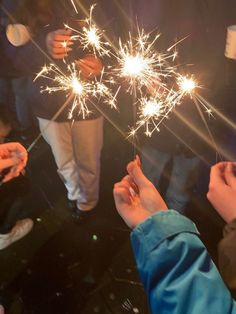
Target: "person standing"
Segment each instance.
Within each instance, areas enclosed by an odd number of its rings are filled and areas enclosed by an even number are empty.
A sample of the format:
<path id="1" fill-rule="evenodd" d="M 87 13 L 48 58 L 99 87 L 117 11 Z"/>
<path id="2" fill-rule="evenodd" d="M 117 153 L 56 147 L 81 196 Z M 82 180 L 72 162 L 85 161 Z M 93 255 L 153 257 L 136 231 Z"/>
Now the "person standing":
<path id="1" fill-rule="evenodd" d="M 103 142 L 103 119 L 96 109 L 92 105 L 88 105 L 90 114 L 84 118 L 78 114 L 79 109 L 74 111 L 73 119 L 67 119 L 72 106 L 68 105 L 54 121 L 50 120 L 61 107 L 65 96 L 63 92 L 59 92 L 52 94 L 44 93 L 40 93 L 40 86 L 45 86 L 49 84 L 42 76 L 34 83 L 32 82 L 34 74 L 40 71 L 43 65 L 53 62 L 63 71 L 66 71 L 64 58 L 67 57 L 71 60 L 80 59 L 80 62 L 75 63 L 84 78 L 89 80 L 100 74 L 103 66 L 100 59 L 90 53 L 86 55 L 83 50 L 78 47 L 75 50 L 77 55 L 73 54 L 71 46 L 71 31 L 64 29 L 64 24 L 73 18 L 74 9 L 70 1 L 45 0 L 40 2 L 36 1 L 26 0 L 23 6 L 19 7 L 17 14 L 17 20 L 28 27 L 33 40 L 20 47 L 14 47 L 10 44 L 6 43 L 5 48 L 16 68 L 20 69 L 32 77 L 31 83 L 29 87 L 29 94 L 34 112 L 38 120 L 40 129 L 44 138 L 51 147 L 58 169 L 58 173 L 66 187 L 67 191 L 68 205 L 72 210 L 74 218 L 78 221 L 82 220 L 90 215 L 92 209 L 96 207 L 99 197 L 100 163 L 100 159 Z M 67 43 L 67 48 L 62 44 Z"/>

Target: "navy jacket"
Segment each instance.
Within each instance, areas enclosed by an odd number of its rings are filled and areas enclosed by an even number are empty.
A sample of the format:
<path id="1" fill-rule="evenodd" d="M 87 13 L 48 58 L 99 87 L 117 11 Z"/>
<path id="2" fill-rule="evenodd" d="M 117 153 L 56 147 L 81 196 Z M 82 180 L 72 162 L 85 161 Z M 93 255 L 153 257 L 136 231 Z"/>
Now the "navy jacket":
<path id="1" fill-rule="evenodd" d="M 49 81 L 43 78 L 39 78 L 34 84 L 33 79 L 45 64 L 48 64 L 55 61 L 50 58 L 47 53 L 46 44 L 45 40 L 48 33 L 55 30 L 64 28 L 64 23 L 68 23 L 70 19 L 74 17 L 75 12 L 70 1 L 64 1 L 52 0 L 52 9 L 53 15 L 49 24 L 41 28 L 33 38 L 33 40 L 20 47 L 13 47 L 6 39 L 4 48 L 5 52 L 10 59 L 16 69 L 27 76 L 31 76 L 32 80 L 29 84 L 28 91 L 35 115 L 38 117 L 46 119 L 51 119 L 53 116 L 59 109 L 66 100 L 65 92 L 58 92 L 49 94 L 46 92 L 40 93 L 41 86 L 45 87 L 45 86 L 49 85 Z M 69 104 L 56 120 L 57 121 L 66 121 L 71 107 Z M 68 60 L 73 60 L 80 57 L 85 53 L 78 47 L 73 51 L 74 55 L 69 56 Z M 88 106 L 91 112 L 88 119 L 96 118 L 99 114 L 95 108 L 92 105 Z M 56 64 L 64 72 L 66 68 L 63 61 L 57 61 Z M 82 116 L 75 113 L 73 119 L 78 120 L 82 119 Z M 82 11 L 80 18 L 83 16 Z"/>

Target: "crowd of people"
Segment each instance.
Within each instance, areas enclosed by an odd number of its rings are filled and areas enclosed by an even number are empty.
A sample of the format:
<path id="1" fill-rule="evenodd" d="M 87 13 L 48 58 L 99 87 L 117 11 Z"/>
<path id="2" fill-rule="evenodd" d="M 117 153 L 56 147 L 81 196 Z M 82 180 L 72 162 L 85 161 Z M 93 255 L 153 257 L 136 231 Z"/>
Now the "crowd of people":
<path id="1" fill-rule="evenodd" d="M 236 305 L 228 289 L 236 290 L 236 249 L 235 245 L 236 229 L 236 163 L 228 161 L 218 163 L 211 168 L 207 198 L 225 222 L 224 236 L 218 247 L 219 272 L 199 238 L 199 234 L 193 222 L 184 216 L 196 184 L 201 160 L 207 161 L 209 149 L 205 134 L 201 133 L 205 125 L 194 104 L 187 100 L 171 113 L 170 117 L 161 127 L 161 132 L 150 138 L 140 138 L 142 162 L 138 157 L 127 165 L 127 175 L 114 186 L 114 197 L 117 210 L 129 227 L 133 229 L 131 239 L 135 257 L 142 281 L 147 292 L 151 313 L 236 313 Z M 91 52 L 87 52 L 71 39 L 72 31 L 64 28 L 64 24 L 69 20 L 77 21 L 83 17 L 85 5 L 77 2 L 79 14 L 76 14 L 72 1 L 60 0 L 20 0 L 16 1 L 2 0 L 0 22 L 0 177 L 1 181 L 0 192 L 0 249 L 4 249 L 30 232 L 33 226 L 32 218 L 8 219 L 9 213 L 25 192 L 19 189 L 19 180 L 24 182 L 23 186 L 27 185 L 24 173 L 28 156 L 26 149 L 19 142 L 9 142 L 9 134 L 16 125 L 12 120 L 13 110 L 21 130 L 29 132 L 37 124 L 45 141 L 49 144 L 57 166 L 57 171 L 67 190 L 67 203 L 73 217 L 77 222 L 82 223 L 91 216 L 99 201 L 101 157 L 103 142 L 103 116 L 93 107 L 89 108 L 90 114 L 84 118 L 75 109 L 72 119 L 68 119 L 70 105 L 66 106 L 52 122 L 52 119 L 61 106 L 62 92 L 51 94 L 40 92 L 40 87 L 46 83 L 43 75 L 34 83 L 34 74 L 39 72 L 43 65 L 53 62 L 61 70 L 65 69 L 64 57 L 75 61 L 75 65 L 85 81 L 99 77 L 107 62 Z M 135 29 L 136 21 L 148 31 L 158 27 L 166 36 L 166 40 L 161 40 L 159 49 L 165 49 L 177 39 L 189 36 L 182 45 L 182 58 L 179 63 L 187 63 L 195 74 L 199 72 L 207 87 L 215 91 L 207 94 L 212 100 L 218 96 L 217 91 L 224 88 L 224 78 L 218 76 L 224 64 L 223 50 L 227 23 L 234 23 L 232 14 L 233 2 L 225 6 L 222 1 L 217 1 L 218 6 L 211 1 L 178 1 L 177 9 L 174 1 L 150 1 L 148 9 L 144 11 L 145 1 L 135 0 L 117 2 L 99 1 L 103 14 L 107 13 L 106 21 L 113 25 L 118 37 L 124 35 L 125 20 Z M 162 189 L 160 183 L 167 167 L 170 167 L 168 180 L 163 199 L 158 191 Z M 219 41 L 211 40 L 217 25 Z M 219 21 L 219 12 L 225 10 L 225 18 Z M 11 202 L 5 198 L 7 190 L 13 191 L 9 198 Z M 116 14 L 118 7 L 123 7 L 124 13 Z M 90 3 L 86 3 L 87 9 Z"/>

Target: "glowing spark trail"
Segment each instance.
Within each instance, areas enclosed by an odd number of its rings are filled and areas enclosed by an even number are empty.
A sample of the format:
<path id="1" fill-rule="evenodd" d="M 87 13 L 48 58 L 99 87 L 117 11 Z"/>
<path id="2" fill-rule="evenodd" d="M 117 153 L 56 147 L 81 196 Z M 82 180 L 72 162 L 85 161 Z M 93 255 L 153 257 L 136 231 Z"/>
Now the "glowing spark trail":
<path id="1" fill-rule="evenodd" d="M 151 37 L 151 33 L 146 34 L 144 31 L 137 28 L 138 34 L 136 37 L 132 37 L 130 33 L 127 43 L 119 42 L 120 49 L 116 56 L 119 65 L 113 70 L 113 74 L 117 79 L 125 81 L 127 87 L 126 91 L 130 93 L 133 97 L 133 105 L 137 107 L 136 125 L 130 131 L 129 136 L 134 136 L 140 128 L 145 128 L 145 134 L 150 137 L 154 131 L 159 131 L 159 127 L 163 120 L 167 118 L 173 109 L 182 102 L 184 97 L 189 97 L 193 100 L 197 100 L 204 108 L 209 115 L 212 112 L 206 102 L 201 100 L 195 90 L 200 87 L 195 80 L 191 77 L 181 75 L 178 71 L 178 66 L 174 62 L 178 54 L 176 48 L 177 45 L 187 38 L 183 38 L 169 48 L 163 53 L 158 52 L 155 47 L 160 34 L 156 35 L 152 41 Z"/>
<path id="2" fill-rule="evenodd" d="M 104 32 L 97 28 L 96 24 L 93 21 L 93 12 L 95 5 L 92 5 L 90 9 L 90 13 L 88 18 L 83 21 L 81 21 L 81 30 L 70 27 L 70 25 L 65 24 L 65 27 L 73 31 L 76 34 L 71 36 L 72 41 L 73 40 L 79 40 L 81 46 L 82 46 L 83 50 L 91 50 L 95 54 L 99 54 L 100 56 L 105 55 L 109 55 L 110 53 L 109 49 L 107 48 L 110 46 L 108 42 L 103 41 L 103 36 Z"/>
<path id="3" fill-rule="evenodd" d="M 67 92 L 67 96 L 72 93 L 73 99 L 71 108 L 69 113 L 68 118 L 71 119 L 76 108 L 78 115 L 82 115 L 83 119 L 90 115 L 90 111 L 87 104 L 93 104 L 93 100 L 102 98 L 107 105 L 108 103 L 111 107 L 116 108 L 116 95 L 113 95 L 109 88 L 102 82 L 102 74 L 100 80 L 86 80 L 82 79 L 80 72 L 78 71 L 75 63 L 67 64 L 67 74 L 63 73 L 56 65 L 52 64 L 48 66 L 44 66 L 42 70 L 36 76 L 35 80 L 41 77 L 48 79 L 51 83 L 50 86 L 43 87 L 40 92 L 47 92 L 49 93 L 61 91 Z"/>
<path id="4" fill-rule="evenodd" d="M 73 0 L 71 0 L 71 2 L 76 13 L 78 14 L 78 11 L 75 4 Z"/>
<path id="5" fill-rule="evenodd" d="M 151 87 L 154 83 L 158 81 L 161 86 L 166 89 L 165 83 L 163 83 L 163 79 L 169 77 L 173 70 L 173 67 L 169 67 L 165 66 L 167 59 L 172 58 L 174 54 L 161 54 L 156 52 L 154 48 L 154 44 L 155 44 L 160 35 L 158 33 L 152 42 L 150 39 L 150 34 L 145 34 L 143 30 L 138 30 L 138 37 L 133 39 L 130 33 L 128 43 L 123 44 L 121 40 L 119 42 L 120 50 L 117 56 L 118 63 L 118 67 L 114 71 L 115 75 L 119 77 L 124 79 L 128 84 L 127 91 L 131 94 L 135 96 L 139 96 L 142 92 L 142 88 L 147 88 Z"/>

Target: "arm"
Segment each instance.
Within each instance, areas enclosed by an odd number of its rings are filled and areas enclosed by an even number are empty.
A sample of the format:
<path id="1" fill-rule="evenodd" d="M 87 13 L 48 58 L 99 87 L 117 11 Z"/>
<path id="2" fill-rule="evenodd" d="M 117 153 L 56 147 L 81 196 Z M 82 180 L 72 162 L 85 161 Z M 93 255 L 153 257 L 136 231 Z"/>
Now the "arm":
<path id="1" fill-rule="evenodd" d="M 114 196 L 117 209 L 119 213 L 125 221 L 131 228 L 135 228 L 131 235 L 131 240 L 136 260 L 143 284 L 147 292 L 150 306 L 152 313 L 170 313 L 183 314 L 187 313 L 196 314 L 209 314 L 236 313 L 236 309 L 235 304 L 232 299 L 206 249 L 198 237 L 198 233 L 193 223 L 188 219 L 173 211 L 168 211 L 164 202 L 159 193 L 142 172 L 136 160 L 127 166 L 128 176 L 124 177 L 121 181 L 114 186 Z"/>
<path id="2" fill-rule="evenodd" d="M 156 213 L 142 224 L 136 227 L 132 233 L 131 238 L 135 257 L 142 281 L 147 292 L 150 306 L 152 313 L 179 313 L 183 314 L 187 313 L 196 314 L 210 313 L 214 314 L 219 313 L 236 313 L 236 307 L 215 266 L 201 241 L 198 237 L 198 233 L 193 223 L 188 219 L 173 211 Z"/>

